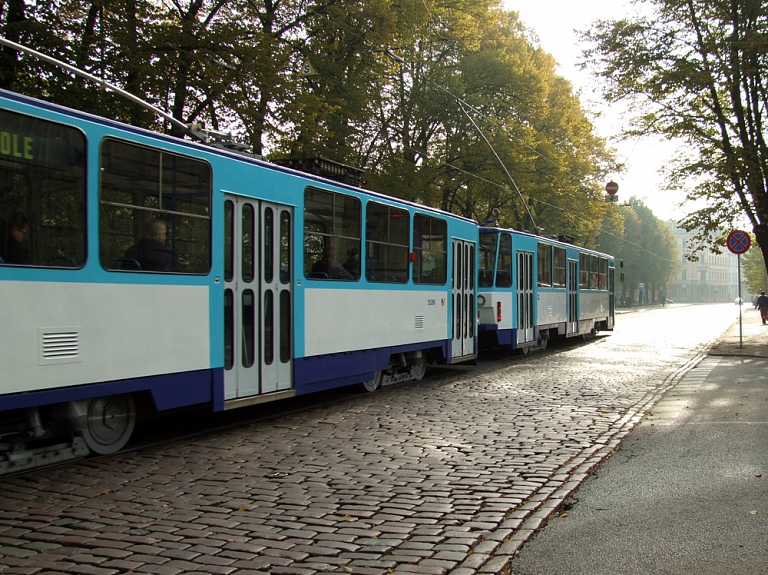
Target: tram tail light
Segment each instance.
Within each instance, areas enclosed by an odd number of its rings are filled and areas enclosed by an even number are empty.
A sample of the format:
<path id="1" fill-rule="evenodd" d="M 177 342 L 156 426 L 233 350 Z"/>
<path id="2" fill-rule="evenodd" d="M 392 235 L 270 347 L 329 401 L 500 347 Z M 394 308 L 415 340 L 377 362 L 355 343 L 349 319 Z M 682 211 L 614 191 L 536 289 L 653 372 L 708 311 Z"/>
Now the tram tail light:
<path id="1" fill-rule="evenodd" d="M 497 302 L 497 322 L 501 322 L 502 318 L 502 306 L 501 302 Z"/>

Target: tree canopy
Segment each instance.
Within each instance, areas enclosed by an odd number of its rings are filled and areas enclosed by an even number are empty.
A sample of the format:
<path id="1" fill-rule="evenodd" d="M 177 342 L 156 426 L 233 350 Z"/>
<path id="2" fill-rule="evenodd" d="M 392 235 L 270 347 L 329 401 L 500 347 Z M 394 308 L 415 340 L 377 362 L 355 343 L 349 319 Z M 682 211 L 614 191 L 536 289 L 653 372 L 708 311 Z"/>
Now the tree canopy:
<path id="1" fill-rule="evenodd" d="M 626 205 L 616 207 L 613 217 L 606 218 L 597 241 L 600 249 L 613 255 L 624 263 L 623 271 L 625 279 L 620 296 L 631 297 L 635 286 L 641 283 L 647 286 L 643 296 L 648 297 L 655 289 L 663 290 L 678 271 L 678 253 L 675 237 L 668 225 L 657 217 L 638 198 L 632 197 Z"/>
<path id="2" fill-rule="evenodd" d="M 566 234 L 594 248 L 607 207 L 602 200 L 602 185 L 614 159 L 602 139 L 597 136 L 570 83 L 556 74 L 554 59 L 537 45 L 515 12 L 503 10 L 498 0 L 373 0 L 363 3 L 346 0 L 128 0 L 54 0 L 44 3 L 10 0 L 0 4 L 0 34 L 71 64 L 143 98 L 185 124 L 196 123 L 238 135 L 254 153 L 273 158 L 321 156 L 364 170 L 366 187 L 483 221 L 494 217 L 502 225 L 557 235 Z M 180 130 L 129 101 L 32 57 L 3 48 L 0 60 L 0 86 L 143 127 L 182 135 Z"/>
<path id="3" fill-rule="evenodd" d="M 668 184 L 670 190 L 688 189 L 686 199 L 700 203 L 680 222 L 685 229 L 698 231 L 699 238 L 717 251 L 724 243 L 723 231 L 739 227 L 746 219 L 763 250 L 768 244 L 768 150 L 765 139 L 765 128 L 768 117 L 768 53 L 765 49 L 768 33 L 768 6 L 756 0 L 638 0 L 634 3 L 643 10 L 642 15 L 619 20 L 598 22 L 584 37 L 592 43 L 584 55 L 597 74 L 605 80 L 607 101 L 630 101 L 635 107 L 634 122 L 627 131 L 627 135 L 654 134 L 682 140 L 686 147 L 670 166 Z"/>

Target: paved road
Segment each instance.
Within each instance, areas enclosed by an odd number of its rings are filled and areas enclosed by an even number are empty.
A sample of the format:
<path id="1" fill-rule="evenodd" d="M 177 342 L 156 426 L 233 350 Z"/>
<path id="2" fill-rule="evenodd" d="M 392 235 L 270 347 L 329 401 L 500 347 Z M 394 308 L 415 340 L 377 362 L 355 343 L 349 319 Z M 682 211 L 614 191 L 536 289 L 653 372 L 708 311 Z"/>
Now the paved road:
<path id="1" fill-rule="evenodd" d="M 506 572 L 517 551 L 606 457 L 670 386 L 703 357 L 706 346 L 734 320 L 732 306 L 670 308 L 623 315 L 615 334 L 540 355 L 456 368 L 445 377 L 284 416 L 275 421 L 251 423 L 181 442 L 100 458 L 0 482 L 0 573 L 81 573 L 103 575 L 132 572 L 314 575 L 318 573 L 413 573 L 462 575 Z"/>

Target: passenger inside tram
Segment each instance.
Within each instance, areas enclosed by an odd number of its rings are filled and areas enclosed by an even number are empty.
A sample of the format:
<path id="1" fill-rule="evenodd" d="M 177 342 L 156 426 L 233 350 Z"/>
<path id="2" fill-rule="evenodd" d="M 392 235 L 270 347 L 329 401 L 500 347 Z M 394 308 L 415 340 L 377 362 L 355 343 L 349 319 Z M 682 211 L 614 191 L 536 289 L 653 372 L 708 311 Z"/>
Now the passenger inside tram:
<path id="1" fill-rule="evenodd" d="M 327 246 L 324 251 L 322 258 L 313 264 L 312 269 L 313 277 L 319 278 L 322 277 L 329 279 L 340 279 L 351 280 L 355 279 L 345 267 L 340 264 L 336 257 L 336 252 L 333 247 Z"/>

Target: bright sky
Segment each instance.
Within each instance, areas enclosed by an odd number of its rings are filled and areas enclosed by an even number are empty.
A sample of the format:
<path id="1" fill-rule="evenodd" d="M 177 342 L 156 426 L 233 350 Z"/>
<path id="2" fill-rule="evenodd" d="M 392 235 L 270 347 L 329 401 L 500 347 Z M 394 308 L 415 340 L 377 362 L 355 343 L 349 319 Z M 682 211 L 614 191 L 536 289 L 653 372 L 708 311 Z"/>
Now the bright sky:
<path id="1" fill-rule="evenodd" d="M 577 65 L 582 59 L 581 53 L 584 46 L 580 45 L 575 30 L 582 31 L 588 29 L 592 23 L 599 19 L 612 20 L 636 14 L 637 8 L 628 0 L 591 0 L 580 2 L 572 0 L 504 0 L 505 8 L 518 12 L 523 23 L 537 34 L 542 48 L 554 56 L 558 64 L 558 73 L 572 82 L 575 90 L 580 93 L 583 107 L 588 110 L 601 113 L 601 117 L 593 119 L 599 135 L 607 139 L 610 146 L 616 148 L 619 161 L 624 162 L 628 169 L 619 174 L 613 174 L 608 177 L 619 184 L 619 202 L 624 202 L 633 196 L 641 198 L 657 217 L 663 220 L 680 219 L 687 211 L 678 205 L 684 200 L 684 193 L 672 194 L 661 190 L 662 177 L 658 173 L 659 168 L 674 154 L 676 147 L 670 143 L 649 138 L 618 143 L 614 138 L 620 131 L 625 120 L 619 108 L 610 106 L 601 100 L 596 79 L 587 71 L 580 71 Z"/>

